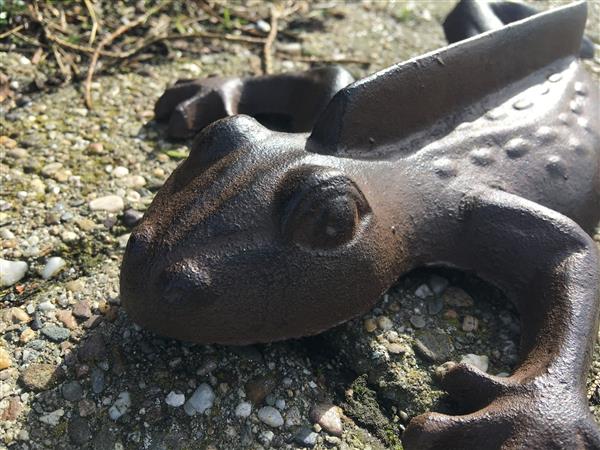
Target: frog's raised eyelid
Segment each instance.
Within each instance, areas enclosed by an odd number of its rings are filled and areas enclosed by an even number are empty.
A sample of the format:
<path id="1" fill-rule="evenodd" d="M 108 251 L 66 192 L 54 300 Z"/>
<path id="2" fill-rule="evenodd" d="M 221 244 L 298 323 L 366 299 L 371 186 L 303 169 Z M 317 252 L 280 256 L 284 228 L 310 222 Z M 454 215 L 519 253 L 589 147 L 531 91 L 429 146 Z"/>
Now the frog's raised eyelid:
<path id="1" fill-rule="evenodd" d="M 456 43 L 383 70 L 341 89 L 333 98 L 317 121 L 307 144 L 307 149 L 316 153 L 344 155 L 359 157 L 374 148 L 403 139 L 414 133 L 450 116 L 452 112 L 473 104 L 485 97 L 553 63 L 560 71 L 579 54 L 587 13 L 586 2 L 579 2 L 534 15 L 530 17 Z"/>

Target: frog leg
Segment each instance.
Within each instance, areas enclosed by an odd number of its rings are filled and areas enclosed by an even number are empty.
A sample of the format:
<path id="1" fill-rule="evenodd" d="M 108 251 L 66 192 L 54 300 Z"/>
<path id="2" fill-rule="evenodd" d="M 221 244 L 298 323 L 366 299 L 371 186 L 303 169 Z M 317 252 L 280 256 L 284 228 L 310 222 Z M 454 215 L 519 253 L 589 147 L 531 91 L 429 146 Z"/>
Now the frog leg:
<path id="1" fill-rule="evenodd" d="M 588 408 L 585 383 L 598 326 L 600 291 L 599 262 L 596 244 L 577 224 L 561 214 L 512 194 L 499 191 L 485 190 L 480 193 L 466 195 L 461 204 L 454 245 L 439 251 L 441 260 L 474 272 L 502 289 L 518 308 L 521 320 L 521 361 L 513 374 L 507 378 L 492 376 L 463 364 L 450 364 L 440 369 L 441 384 L 451 396 L 465 402 L 471 413 L 466 415 L 424 414 L 412 420 L 403 437 L 406 449 L 534 448 L 555 449 L 577 448 L 600 449 L 600 432 Z"/>
<path id="2" fill-rule="evenodd" d="M 302 72 L 265 76 L 238 78 L 225 78 L 217 77 L 194 80 L 182 80 L 166 90 L 155 105 L 155 116 L 158 121 L 168 121 L 168 135 L 173 138 L 185 138 L 190 137 L 211 123 L 219 119 L 236 114 L 246 114 L 252 116 L 271 129 L 293 132 L 307 132 L 311 130 L 319 114 L 336 92 L 352 82 L 353 78 L 344 68 L 332 66 Z"/>

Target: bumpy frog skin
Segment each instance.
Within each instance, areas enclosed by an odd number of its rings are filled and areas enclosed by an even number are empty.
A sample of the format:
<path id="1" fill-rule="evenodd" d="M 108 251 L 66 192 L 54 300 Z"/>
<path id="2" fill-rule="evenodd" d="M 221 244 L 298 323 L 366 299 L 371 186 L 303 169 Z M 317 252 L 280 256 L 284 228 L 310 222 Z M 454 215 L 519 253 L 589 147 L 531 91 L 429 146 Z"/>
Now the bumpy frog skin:
<path id="1" fill-rule="evenodd" d="M 243 344 L 274 341 L 319 333 L 369 310 L 398 277 L 417 266 L 444 265 L 472 271 L 502 289 L 519 309 L 522 329 L 521 360 L 513 375 L 503 379 L 462 364 L 445 364 L 439 371 L 441 385 L 471 413 L 458 416 L 429 413 L 413 418 L 402 439 L 408 449 L 527 448 L 545 449 L 600 448 L 600 433 L 586 405 L 585 378 L 597 329 L 600 291 L 598 254 L 589 233 L 600 219 L 600 93 L 578 60 L 586 16 L 586 3 L 576 3 L 514 22 L 384 70 L 343 88 L 351 79 L 343 69 L 324 69 L 306 73 L 247 79 L 213 79 L 181 83 L 168 90 L 156 105 L 157 118 L 171 119 L 170 132 L 180 136 L 200 128 L 189 157 L 172 173 L 129 240 L 121 273 L 121 300 L 134 321 L 165 336 L 202 343 Z"/>

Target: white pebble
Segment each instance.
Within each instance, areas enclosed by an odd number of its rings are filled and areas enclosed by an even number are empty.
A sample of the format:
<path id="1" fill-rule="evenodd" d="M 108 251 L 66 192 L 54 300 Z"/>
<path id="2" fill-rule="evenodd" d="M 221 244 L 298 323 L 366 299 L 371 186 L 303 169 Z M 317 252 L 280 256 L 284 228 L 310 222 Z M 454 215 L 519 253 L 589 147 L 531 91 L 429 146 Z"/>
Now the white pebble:
<path id="1" fill-rule="evenodd" d="M 64 415 L 64 411 L 62 408 L 41 416 L 40 415 L 39 420 L 42 422 L 52 426 L 56 426 L 60 422 L 60 418 Z"/>
<path id="2" fill-rule="evenodd" d="M 42 270 L 40 274 L 41 274 L 42 278 L 46 280 L 51 278 L 57 274 L 66 266 L 66 262 L 63 258 L 59 257 L 52 257 L 47 260 L 46 264 Z"/>
<path id="3" fill-rule="evenodd" d="M 0 231 L 0 238 L 8 240 L 14 239 L 15 237 L 14 233 L 7 228 L 1 228 Z"/>
<path id="4" fill-rule="evenodd" d="M 185 395 L 172 391 L 166 396 L 165 403 L 168 405 L 174 407 L 178 407 L 182 406 L 185 402 Z"/>
<path id="5" fill-rule="evenodd" d="M 274 427 L 281 427 L 284 423 L 283 417 L 279 411 L 273 407 L 269 406 L 266 406 L 259 409 L 258 414 L 259 419 L 264 423 L 269 426 Z"/>
<path id="6" fill-rule="evenodd" d="M 484 355 L 467 354 L 461 358 L 460 363 L 469 364 L 479 369 L 484 372 L 487 372 L 489 364 L 489 360 L 488 356 Z"/>
<path id="7" fill-rule="evenodd" d="M 114 213 L 123 210 L 124 206 L 124 201 L 120 196 L 114 195 L 107 195 L 109 196 L 100 197 L 90 201 L 89 206 L 91 210 L 96 211 L 100 210 Z"/>
<path id="8" fill-rule="evenodd" d="M 185 402 L 184 409 L 187 415 L 193 416 L 197 413 L 203 414 L 207 409 L 212 407 L 214 402 L 215 396 L 213 389 L 207 383 L 203 383 L 198 387 L 186 403 Z"/>
<path id="9" fill-rule="evenodd" d="M 238 417 L 245 418 L 251 415 L 252 407 L 251 403 L 247 402 L 240 402 L 242 403 L 238 404 L 235 410 L 235 415 Z"/>
<path id="10" fill-rule="evenodd" d="M 28 263 L 21 261 L 12 261 L 0 259 L 0 286 L 4 287 L 13 285 L 24 277 L 28 269 Z"/>
<path id="11" fill-rule="evenodd" d="M 433 292 L 432 291 L 427 284 L 421 284 L 415 291 L 415 296 L 421 299 L 424 299 L 433 296 Z"/>
<path id="12" fill-rule="evenodd" d="M 39 311 L 46 312 L 56 309 L 55 305 L 49 300 L 47 300 L 39 304 L 37 308 Z"/>
<path id="13" fill-rule="evenodd" d="M 109 408 L 108 412 L 111 419 L 115 421 L 128 412 L 128 411 L 131 406 L 131 401 L 130 394 L 126 391 L 119 394 L 117 399 L 111 407 Z"/>
<path id="14" fill-rule="evenodd" d="M 125 167 L 121 166 L 117 166 L 117 167 L 113 169 L 112 174 L 114 177 L 119 178 L 123 177 L 129 174 L 129 170 Z"/>

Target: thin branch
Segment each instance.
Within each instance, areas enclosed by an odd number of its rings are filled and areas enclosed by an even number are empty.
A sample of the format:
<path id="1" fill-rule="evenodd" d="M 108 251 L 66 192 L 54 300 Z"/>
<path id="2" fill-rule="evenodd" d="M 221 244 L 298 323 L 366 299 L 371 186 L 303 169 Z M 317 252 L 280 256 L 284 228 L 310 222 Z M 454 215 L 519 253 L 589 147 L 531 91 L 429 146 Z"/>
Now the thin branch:
<path id="1" fill-rule="evenodd" d="M 329 57 L 301 56 L 294 56 L 284 52 L 279 52 L 285 54 L 288 59 L 300 62 L 318 63 L 335 64 L 354 64 L 369 65 L 373 63 L 371 61 L 354 58 L 350 58 L 342 57 L 338 58 L 334 57 L 328 58 Z"/>
<path id="2" fill-rule="evenodd" d="M 123 25 L 100 41 L 93 54 L 91 59 L 86 78 L 84 88 L 84 96 L 86 107 L 91 110 L 93 107 L 93 103 L 91 93 L 91 84 L 93 77 L 94 71 L 103 48 L 113 42 L 118 37 L 148 20 L 151 16 L 169 4 L 172 0 L 168 0 L 151 8 L 143 15 L 128 24 Z"/>
<path id="3" fill-rule="evenodd" d="M 264 43 L 263 50 L 262 69 L 264 74 L 271 74 L 273 69 L 272 65 L 272 61 L 273 45 L 278 33 L 278 19 L 281 12 L 276 6 L 272 6 L 270 12 L 270 29 L 266 39 Z"/>
<path id="4" fill-rule="evenodd" d="M 5 32 L 0 34 L 0 39 L 3 39 L 21 30 L 24 26 L 25 25 L 21 24 Z"/>
<path id="5" fill-rule="evenodd" d="M 95 39 L 98 28 L 98 23 L 94 7 L 90 0 L 84 0 L 85 5 L 88 11 L 89 16 L 92 21 L 92 28 L 90 34 L 89 41 L 89 45 L 92 45 Z"/>

